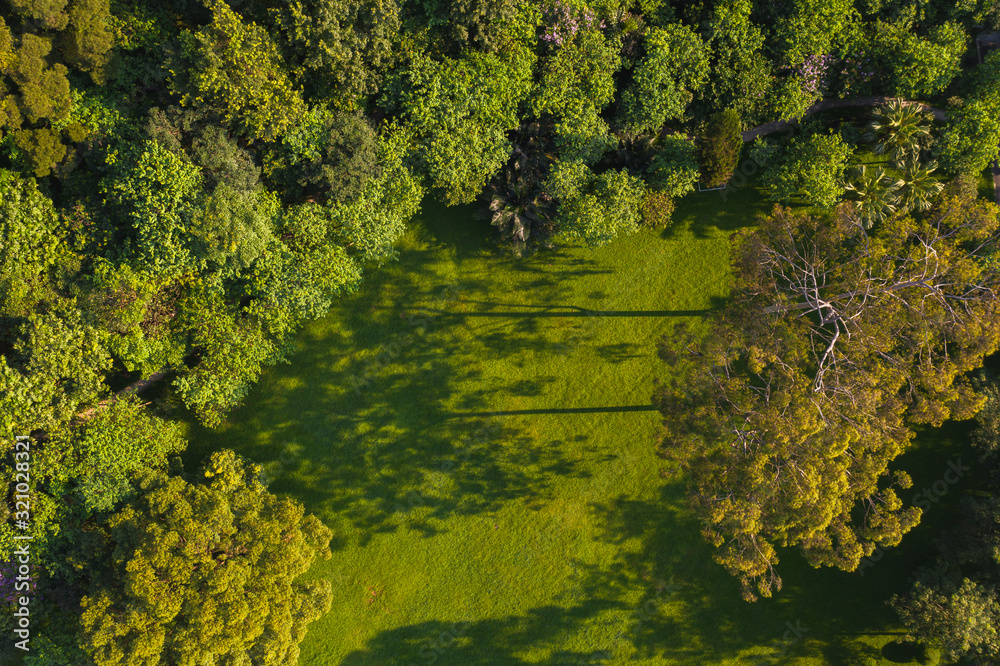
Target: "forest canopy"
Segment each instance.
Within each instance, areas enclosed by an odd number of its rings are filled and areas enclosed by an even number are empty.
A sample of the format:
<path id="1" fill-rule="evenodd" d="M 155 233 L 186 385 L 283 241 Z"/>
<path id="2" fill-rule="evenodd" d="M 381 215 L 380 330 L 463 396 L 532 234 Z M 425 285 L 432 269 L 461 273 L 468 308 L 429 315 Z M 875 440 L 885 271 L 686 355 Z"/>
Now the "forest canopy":
<path id="1" fill-rule="evenodd" d="M 53 629 L 27 664 L 294 663 L 306 626 L 331 607 L 328 587 L 297 581 L 316 558 L 328 557 L 333 533 L 297 501 L 271 493 L 254 463 L 223 450 L 186 469 L 179 459 L 188 444 L 173 415 L 180 408 L 207 429 L 222 426 L 267 369 L 291 357 L 297 333 L 359 288 L 373 267 L 390 261 L 425 201 L 468 206 L 498 249 L 527 263 L 564 244 L 608 245 L 647 226 L 663 234 L 681 196 L 738 186 L 741 165 L 760 172 L 761 194 L 778 206 L 754 228 L 733 236 L 733 295 L 698 335 L 680 331 L 660 347 L 666 374 L 653 399 L 664 418 L 659 447 L 688 485 L 690 501 L 721 564 L 741 581 L 748 600 L 779 587 L 777 548 L 798 546 L 812 564 L 852 569 L 876 548 L 896 544 L 921 516 L 897 495 L 910 478 L 890 465 L 907 447 L 917 426 L 973 416 L 989 401 L 969 377 L 999 345 L 997 207 L 976 198 L 976 184 L 1000 150 L 1000 50 L 978 49 L 976 38 L 1000 30 L 1000 10 L 995 0 L 788 0 L 629 1 L 603 0 L 12 0 L 0 10 L 0 454 L 16 469 L 19 441 L 31 441 L 37 588 L 62 591 L 40 613 Z M 943 592 L 981 598 L 954 575 L 897 602 L 908 626 L 958 646 L 953 635 L 927 630 L 921 604 Z M 0 563 L 10 563 L 17 531 L 13 484 L 0 507 Z M 865 126 L 813 116 L 824 100 L 850 101 Z M 122 389 L 146 379 L 159 381 L 155 406 Z"/>

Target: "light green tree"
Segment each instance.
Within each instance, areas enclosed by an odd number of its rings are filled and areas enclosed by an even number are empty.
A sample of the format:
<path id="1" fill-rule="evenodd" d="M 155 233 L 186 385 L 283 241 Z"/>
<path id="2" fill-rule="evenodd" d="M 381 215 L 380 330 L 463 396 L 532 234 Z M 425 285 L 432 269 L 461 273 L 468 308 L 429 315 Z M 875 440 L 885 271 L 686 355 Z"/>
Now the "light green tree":
<path id="1" fill-rule="evenodd" d="M 36 303 L 51 292 L 50 271 L 70 259 L 69 248 L 65 246 L 63 226 L 51 201 L 40 191 L 34 179 L 21 177 L 9 171 L 0 170 L 0 244 L 4 248 L 0 255 L 0 313 L 9 317 L 24 316 L 33 310 Z"/>
<path id="2" fill-rule="evenodd" d="M 832 53 L 838 43 L 860 17 L 851 0 L 794 0 L 788 5 L 788 15 L 775 17 L 777 40 L 784 64 L 795 66 L 801 64 L 807 56 Z"/>
<path id="3" fill-rule="evenodd" d="M 752 21 L 753 0 L 722 0 L 715 4 L 711 18 L 704 32 L 705 41 L 711 45 L 711 73 L 701 95 L 710 112 L 719 112 L 732 107 L 748 125 L 755 125 L 773 119 L 773 74 L 770 60 L 765 52 L 764 29 Z"/>
<path id="4" fill-rule="evenodd" d="M 571 238 L 578 238 L 590 245 L 599 246 L 609 242 L 621 234 L 632 233 L 638 230 L 642 217 L 641 208 L 645 198 L 646 190 L 640 178 L 629 175 L 627 171 L 609 170 L 596 176 L 584 163 L 573 161 L 557 161 L 552 167 L 546 186 L 547 191 L 556 201 L 556 220 L 562 233 Z"/>
<path id="5" fill-rule="evenodd" d="M 937 167 L 937 163 L 932 161 L 925 164 L 912 162 L 907 166 L 901 179 L 902 184 L 900 190 L 900 205 L 903 211 L 926 211 L 932 206 L 934 198 L 942 191 L 944 186 L 933 174 Z"/>
<path id="6" fill-rule="evenodd" d="M 951 112 L 948 123 L 939 143 L 937 153 L 943 169 L 952 174 L 966 173 L 977 177 L 1000 153 L 1000 51 L 993 51 L 977 70 L 973 81 L 972 92 L 961 107 Z"/>
<path id="7" fill-rule="evenodd" d="M 134 231 L 135 242 L 134 257 L 144 268 L 168 275 L 176 275 L 197 268 L 199 259 L 190 221 L 202 194 L 202 180 L 199 168 L 186 157 L 170 151 L 157 142 L 147 141 L 138 144 L 124 147 L 121 154 L 111 153 L 112 171 L 101 183 L 108 201 Z"/>
<path id="8" fill-rule="evenodd" d="M 881 22 L 876 25 L 875 43 L 877 51 L 883 58 L 882 65 L 890 76 L 889 88 L 897 95 L 908 98 L 924 98 L 941 92 L 960 72 L 962 57 L 966 50 L 969 39 L 961 26 L 954 22 L 946 22 L 934 27 L 925 35 L 919 34 L 911 20 L 902 20 L 890 23 Z"/>
<path id="9" fill-rule="evenodd" d="M 296 663 L 307 625 L 329 609 L 332 594 L 329 581 L 297 582 L 317 557 L 329 557 L 330 530 L 295 501 L 270 495 L 259 480 L 259 468 L 245 463 L 230 451 L 214 453 L 196 479 L 190 481 L 154 470 L 139 476 L 139 497 L 109 519 L 109 554 L 95 562 L 102 570 L 91 593 L 82 599 L 81 634 L 83 645 L 98 666 L 153 666 L 164 663 L 193 666 L 207 662 L 277 666 Z"/>
<path id="10" fill-rule="evenodd" d="M 765 188 L 771 200 L 787 204 L 795 200 L 823 208 L 832 208 L 841 198 L 844 192 L 843 177 L 852 148 L 844 142 L 839 134 L 811 134 L 793 138 L 786 147 L 783 158 L 765 171 L 763 179 Z"/>
<path id="11" fill-rule="evenodd" d="M 172 85 L 182 97 L 182 104 L 207 104 L 219 109 L 226 119 L 235 122 L 244 134 L 252 139 L 274 139 L 298 123 L 305 111 L 305 105 L 300 94 L 293 85 L 279 50 L 265 29 L 253 23 L 245 23 L 224 0 L 204 0 L 212 12 L 213 22 L 197 33 L 182 32 L 182 56 L 173 73 Z M 176 71 L 183 66 L 187 71 Z"/>
<path id="12" fill-rule="evenodd" d="M 1000 346 L 1000 320 L 996 317 L 1000 279 L 995 263 L 985 260 L 1000 237 L 1000 221 L 992 205 L 951 200 L 919 219 L 898 216 L 868 235 L 846 207 L 822 218 L 779 208 L 737 239 L 733 254 L 734 288 L 731 302 L 713 317 L 707 336 L 675 333 L 660 346 L 670 374 L 653 395 L 665 425 L 660 450 L 688 480 L 690 504 L 703 522 L 706 538 L 719 549 L 715 558 L 740 579 L 748 600 L 780 588 L 777 547 L 799 547 L 809 563 L 852 570 L 877 547 L 894 546 L 919 519 L 921 509 L 904 505 L 896 490 L 911 485 L 906 473 L 889 471 L 889 464 L 906 449 L 916 424 L 939 424 L 950 418 L 970 418 L 983 404 L 964 375 Z"/>
<path id="13" fill-rule="evenodd" d="M 580 30 L 572 39 L 568 39 L 540 64 L 541 81 L 534 90 L 530 101 L 532 113 L 537 116 L 548 115 L 554 119 L 555 144 L 563 160 L 579 160 L 589 164 L 595 163 L 617 143 L 607 123 L 599 114 L 614 99 L 615 91 L 614 75 L 622 66 L 618 43 L 606 38 L 602 32 L 594 27 Z"/>
<path id="14" fill-rule="evenodd" d="M 696 147 L 693 141 L 679 135 L 661 137 L 655 144 L 653 156 L 645 175 L 645 180 L 650 187 L 676 198 L 694 190 L 700 174 Z"/>
<path id="15" fill-rule="evenodd" d="M 519 125 L 518 108 L 530 91 L 534 56 L 528 49 L 515 45 L 502 54 L 467 53 L 463 58 L 435 60 L 424 54 L 416 54 L 410 63 L 388 85 L 383 101 L 389 108 L 400 113 L 404 129 L 410 132 L 432 187 L 440 189 L 449 205 L 473 201 L 508 159 L 511 147 L 506 133 Z"/>
<path id="16" fill-rule="evenodd" d="M 622 93 L 621 111 L 623 124 L 632 132 L 656 132 L 669 120 L 681 120 L 687 106 L 708 78 L 710 47 L 691 29 L 681 24 L 673 24 L 662 28 L 650 28 L 645 36 L 646 55 L 633 69 L 633 81 L 630 87 Z"/>

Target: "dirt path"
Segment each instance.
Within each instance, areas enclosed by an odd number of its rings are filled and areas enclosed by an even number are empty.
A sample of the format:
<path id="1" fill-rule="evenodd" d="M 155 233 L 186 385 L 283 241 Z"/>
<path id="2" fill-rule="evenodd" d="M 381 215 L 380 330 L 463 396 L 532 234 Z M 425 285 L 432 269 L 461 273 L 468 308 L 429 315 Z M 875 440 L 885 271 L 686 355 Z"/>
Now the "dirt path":
<path id="1" fill-rule="evenodd" d="M 127 386 L 110 397 L 101 401 L 96 405 L 78 413 L 75 418 L 81 420 L 85 420 L 93 415 L 97 410 L 108 406 L 118 399 L 126 395 L 140 392 L 148 388 L 166 376 L 169 372 L 169 367 L 165 367 L 145 378 L 140 379 Z"/>
<path id="2" fill-rule="evenodd" d="M 810 115 L 822 111 L 841 108 L 867 107 L 882 105 L 899 98 L 884 96 L 870 96 L 850 99 L 840 99 L 822 100 L 812 105 L 806 110 L 805 115 Z M 743 142 L 750 142 L 760 136 L 764 136 L 787 128 L 797 123 L 798 119 L 793 121 L 775 120 L 743 132 Z M 924 103 L 905 100 L 900 100 L 909 105 L 916 105 L 925 111 L 929 111 L 936 120 L 942 121 L 946 119 L 946 113 L 942 110 Z"/>

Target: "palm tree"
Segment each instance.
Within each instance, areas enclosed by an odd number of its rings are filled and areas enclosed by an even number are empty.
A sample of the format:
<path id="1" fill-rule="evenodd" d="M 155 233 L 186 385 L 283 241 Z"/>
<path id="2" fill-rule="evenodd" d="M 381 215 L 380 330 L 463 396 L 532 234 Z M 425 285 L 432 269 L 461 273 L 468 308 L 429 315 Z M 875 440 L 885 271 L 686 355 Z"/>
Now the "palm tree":
<path id="1" fill-rule="evenodd" d="M 907 211 L 924 211 L 931 207 L 933 198 L 943 189 L 943 184 L 936 179 L 931 173 L 937 169 L 937 163 L 932 161 L 923 166 L 917 163 L 911 163 L 906 167 L 902 181 L 901 196 L 901 207 Z"/>
<path id="2" fill-rule="evenodd" d="M 652 155 L 656 138 L 655 134 L 644 133 L 636 134 L 628 132 L 618 132 L 619 145 L 615 153 L 616 162 L 620 167 L 628 169 L 634 173 L 640 165 L 648 164 Z"/>
<path id="3" fill-rule="evenodd" d="M 894 100 L 885 106 L 877 108 L 873 113 L 874 117 L 868 127 L 866 138 L 875 143 L 873 151 L 877 154 L 889 154 L 895 163 L 901 165 L 918 160 L 922 150 L 928 147 L 931 141 L 930 125 L 931 115 L 922 112 L 916 104 L 905 103 L 900 100 Z"/>
<path id="4" fill-rule="evenodd" d="M 495 186 L 489 197 L 489 209 L 492 225 L 498 228 L 501 238 L 511 242 L 515 253 L 523 255 L 527 248 L 527 242 L 531 236 L 532 228 L 544 227 L 548 217 L 548 207 L 539 190 L 525 178 L 514 175 L 508 175 L 503 186 Z"/>
<path id="5" fill-rule="evenodd" d="M 904 183 L 900 180 L 894 180 L 886 175 L 885 170 L 881 167 L 870 169 L 863 165 L 854 169 L 852 180 L 845 185 L 845 190 L 850 193 L 854 205 L 866 229 L 871 227 L 874 223 L 880 223 L 895 213 L 899 202 L 899 196 L 897 192 Z"/>
<path id="6" fill-rule="evenodd" d="M 546 137 L 540 124 L 534 121 L 522 127 L 513 142 L 511 155 L 506 166 L 493 179 L 484 195 L 487 205 L 486 216 L 498 230 L 503 241 L 510 243 L 515 254 L 522 256 L 528 252 L 530 238 L 531 245 L 542 243 L 554 232 L 550 214 L 550 200 L 541 187 L 553 156 L 547 150 L 548 146 Z"/>

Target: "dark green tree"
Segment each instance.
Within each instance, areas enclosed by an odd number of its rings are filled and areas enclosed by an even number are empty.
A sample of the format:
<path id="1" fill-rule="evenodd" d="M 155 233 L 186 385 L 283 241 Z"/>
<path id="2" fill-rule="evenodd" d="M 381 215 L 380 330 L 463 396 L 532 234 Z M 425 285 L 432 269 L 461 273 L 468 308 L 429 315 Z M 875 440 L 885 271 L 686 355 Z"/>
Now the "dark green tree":
<path id="1" fill-rule="evenodd" d="M 307 86 L 313 98 L 320 99 L 340 108 L 355 109 L 364 105 L 364 100 L 379 91 L 385 74 L 397 58 L 402 6 L 397 0 L 294 0 L 290 2 L 267 2 L 267 17 L 277 29 L 296 62 L 304 69 Z"/>
<path id="2" fill-rule="evenodd" d="M 60 47 L 64 60 L 70 65 L 82 71 L 89 72 L 96 83 L 104 80 L 104 71 L 112 45 L 112 36 L 108 25 L 111 17 L 108 0 L 73 0 L 69 8 L 69 22 L 67 30 L 61 34 Z"/>
<path id="3" fill-rule="evenodd" d="M 332 112 L 318 109 L 307 114 L 305 122 L 283 137 L 283 147 L 266 161 L 271 181 L 281 185 L 285 199 L 300 200 L 309 198 L 350 203 L 361 194 L 369 180 L 380 175 L 377 135 L 367 118 L 360 112 Z"/>
<path id="4" fill-rule="evenodd" d="M 729 109 L 714 115 L 706 123 L 697 141 L 699 156 L 704 183 L 708 187 L 718 187 L 726 184 L 737 166 L 742 146 L 740 119 L 735 110 Z"/>
<path id="5" fill-rule="evenodd" d="M 172 79 L 172 86 L 182 97 L 182 104 L 210 105 L 238 127 L 239 131 L 252 140 L 277 138 L 298 123 L 305 111 L 305 105 L 299 92 L 294 85 L 278 48 L 265 29 L 254 23 L 247 23 L 222 0 L 205 0 L 212 12 L 213 22 L 196 33 L 186 32 L 181 34 L 182 46 L 180 60 L 175 66 L 184 71 L 176 72 Z"/>

